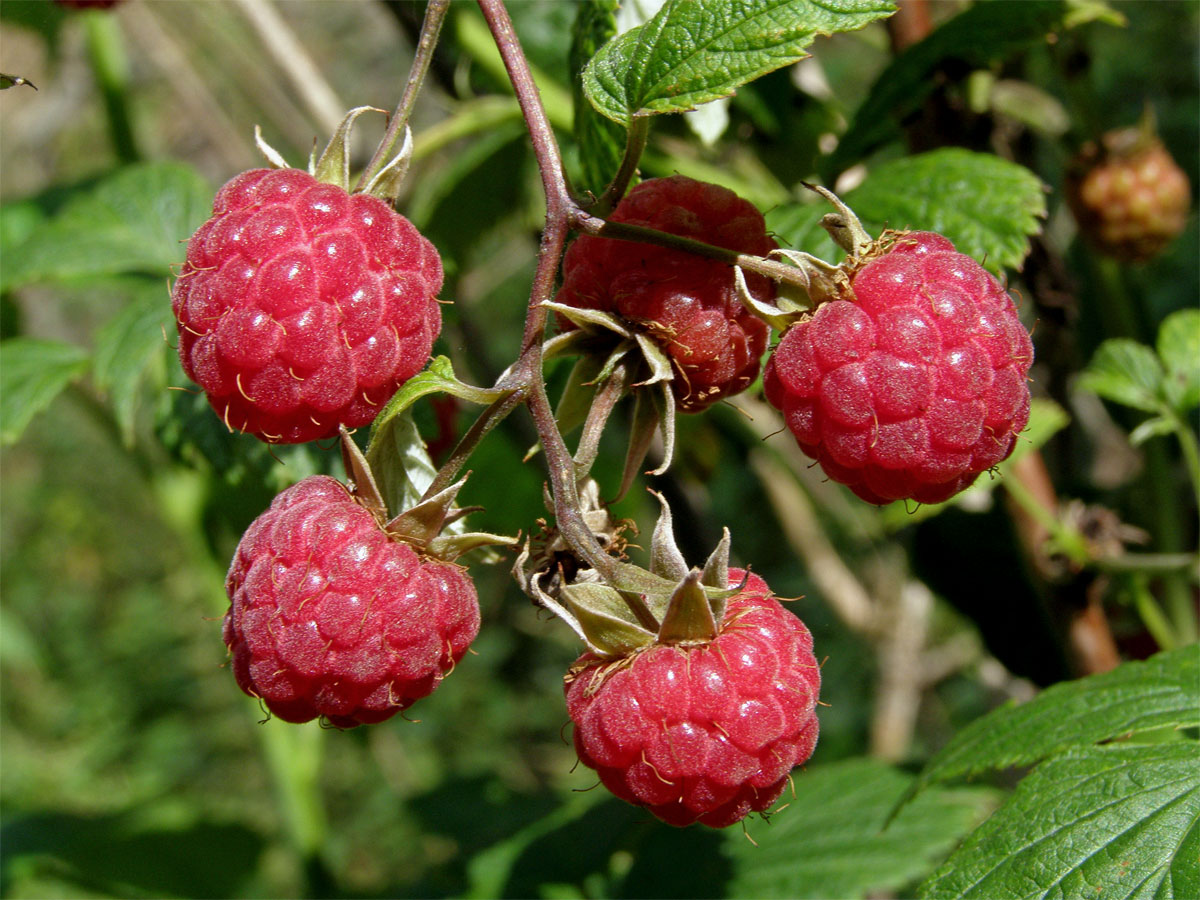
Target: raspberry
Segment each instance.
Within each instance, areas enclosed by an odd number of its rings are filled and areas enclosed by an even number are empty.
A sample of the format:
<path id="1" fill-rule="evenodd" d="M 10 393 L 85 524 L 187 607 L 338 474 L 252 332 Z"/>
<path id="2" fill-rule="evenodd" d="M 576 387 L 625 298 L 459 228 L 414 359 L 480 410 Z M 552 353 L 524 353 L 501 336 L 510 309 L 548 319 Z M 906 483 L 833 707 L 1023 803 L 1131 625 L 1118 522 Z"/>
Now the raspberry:
<path id="1" fill-rule="evenodd" d="M 581 761 L 596 771 L 606 787 L 621 799 L 645 808 L 670 825 L 683 826 L 697 822 L 720 828 L 742 820 L 750 811 L 765 811 L 780 796 L 792 768 L 810 758 L 819 735 L 815 707 L 820 685 L 820 671 L 812 651 L 812 637 L 802 622 L 779 604 L 761 578 L 751 573 L 741 591 L 728 600 L 718 635 L 708 644 L 697 646 L 654 644 L 616 663 L 587 652 L 573 666 L 566 683 L 567 710 L 575 725 L 574 743 Z M 730 569 L 730 584 L 738 584 L 747 573 Z"/>
<path id="2" fill-rule="evenodd" d="M 179 351 L 184 373 L 203 388 L 215 411 L 229 427 L 249 432 L 268 442 L 296 443 L 327 437 L 341 424 L 352 428 L 369 423 L 398 387 L 424 367 L 442 322 L 436 298 L 444 277 L 437 250 L 405 219 L 373 196 L 348 193 L 296 169 L 257 169 L 232 178 L 215 196 L 212 217 L 190 237 L 185 264 L 172 294 L 180 338 Z"/>
<path id="3" fill-rule="evenodd" d="M 679 250 L 608 238 L 581 236 L 570 246 L 564 260 L 564 282 L 556 299 L 561 304 L 613 313 L 642 328 L 661 345 L 676 368 L 673 388 L 680 411 L 695 412 L 748 387 L 756 379 L 769 332 L 765 325 L 746 311 L 738 300 L 731 266 Z M 725 188 L 679 176 L 646 180 L 633 188 L 615 210 L 609 220 L 643 226 L 749 254 L 764 256 L 778 246 L 766 233 L 763 217 L 752 205 Z M 774 297 L 774 284 L 764 277 L 746 273 L 751 294 L 765 301 Z"/>
<path id="4" fill-rule="evenodd" d="M 763 382 L 768 400 L 784 413 L 785 421 L 804 452 L 818 461 L 829 478 L 847 485 L 861 498 L 880 505 L 904 497 L 927 503 L 941 502 L 970 485 L 979 474 L 1007 458 L 1028 419 L 1031 398 L 1026 379 L 1033 357 L 1032 343 L 1011 299 L 999 282 L 970 257 L 956 252 L 949 239 L 926 231 L 897 235 L 888 248 L 851 274 L 854 300 L 833 300 L 820 304 L 814 314 L 787 330 L 768 362 Z"/>
<path id="5" fill-rule="evenodd" d="M 1160 254 L 1184 229 L 1191 196 L 1188 178 L 1158 140 L 1145 141 L 1138 129 L 1123 129 L 1104 136 L 1102 149 L 1091 143 L 1075 160 L 1067 181 L 1067 199 L 1086 238 L 1104 254 L 1130 262 L 1146 261 Z"/>
<path id="6" fill-rule="evenodd" d="M 477 636 L 480 618 L 476 592 L 468 575 L 456 565 L 420 557 L 408 544 L 390 539 L 369 510 L 358 503 L 341 483 L 327 476 L 310 476 L 280 494 L 250 526 L 238 546 L 225 584 L 232 604 L 224 620 L 224 640 L 231 653 L 235 678 L 240 687 L 284 721 L 303 722 L 321 716 L 340 729 L 384 720 L 432 692 Z"/>

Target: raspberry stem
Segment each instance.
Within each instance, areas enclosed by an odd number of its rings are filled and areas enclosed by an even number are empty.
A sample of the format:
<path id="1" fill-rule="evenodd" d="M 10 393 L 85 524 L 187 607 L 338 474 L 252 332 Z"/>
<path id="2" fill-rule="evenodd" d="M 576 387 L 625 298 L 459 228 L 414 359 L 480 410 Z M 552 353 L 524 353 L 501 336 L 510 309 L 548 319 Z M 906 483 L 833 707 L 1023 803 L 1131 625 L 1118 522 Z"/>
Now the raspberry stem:
<path id="1" fill-rule="evenodd" d="M 392 156 L 403 135 L 414 105 L 429 68 L 445 16 L 451 0 L 429 0 L 408 79 L 402 96 L 389 121 L 388 127 L 376 151 L 357 182 L 355 190 L 360 192 L 381 169 Z"/>
<path id="2" fill-rule="evenodd" d="M 632 120 L 627 131 L 626 144 L 622 161 L 617 173 L 592 210 L 597 216 L 608 216 L 624 196 L 637 170 L 638 163 L 645 148 L 649 132 L 649 117 L 642 116 Z"/>
<path id="3" fill-rule="evenodd" d="M 592 236 L 650 244 L 683 251 L 729 264 L 803 290 L 809 286 L 809 280 L 797 267 L 761 257 L 746 254 L 643 226 L 628 223 L 608 221 L 584 210 L 575 208 L 570 222 L 575 229 Z"/>

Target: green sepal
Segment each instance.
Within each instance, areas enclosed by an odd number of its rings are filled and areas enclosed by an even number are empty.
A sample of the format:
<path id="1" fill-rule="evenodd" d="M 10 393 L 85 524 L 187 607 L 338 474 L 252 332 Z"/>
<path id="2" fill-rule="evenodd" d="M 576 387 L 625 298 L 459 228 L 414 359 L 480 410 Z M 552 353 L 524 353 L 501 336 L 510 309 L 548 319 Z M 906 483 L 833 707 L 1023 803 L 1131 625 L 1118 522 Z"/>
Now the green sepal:
<path id="1" fill-rule="evenodd" d="M 389 205 L 393 205 L 401 192 L 403 180 L 407 172 L 412 158 L 414 145 L 411 131 L 406 124 L 404 140 L 400 149 L 371 179 L 364 187 L 362 192 L 380 199 Z"/>
<path id="2" fill-rule="evenodd" d="M 367 508 L 381 522 L 387 519 L 387 505 L 365 456 L 359 448 L 343 424 L 339 428 L 341 454 L 344 468 L 349 482 L 348 487 L 358 502 Z"/>
<path id="3" fill-rule="evenodd" d="M 644 333 L 639 332 L 635 335 L 638 346 L 650 369 L 651 374 L 649 378 L 639 382 L 634 386 L 647 386 L 674 379 L 674 369 L 668 356 L 657 342 Z"/>
<path id="4" fill-rule="evenodd" d="M 625 496 L 640 470 L 660 424 L 658 405 L 647 391 L 634 391 L 634 408 L 628 443 L 621 480 L 615 500 L 619 500 Z"/>
<path id="5" fill-rule="evenodd" d="M 592 356 L 583 356 L 578 359 L 573 367 L 556 407 L 555 418 L 561 434 L 567 435 L 585 421 L 595 392 L 594 388 L 600 372 L 601 363 Z"/>
<path id="6" fill-rule="evenodd" d="M 432 539 L 427 546 L 428 554 L 444 561 L 453 561 L 466 553 L 481 547 L 504 546 L 508 547 L 515 546 L 519 539 L 511 536 L 482 532 L 466 532 L 461 534 L 442 534 Z"/>
<path id="7" fill-rule="evenodd" d="M 724 590 L 729 587 L 729 555 L 731 543 L 731 536 L 727 526 L 723 531 L 722 538 L 707 560 L 702 572 L 701 583 L 708 587 Z M 720 612 L 714 608 L 714 615 L 720 620 L 723 616 L 723 603 Z"/>
<path id="8" fill-rule="evenodd" d="M 338 186 L 349 193 L 350 187 L 349 162 L 351 154 L 349 144 L 354 123 L 358 116 L 369 111 L 387 114 L 385 110 L 367 106 L 353 108 L 346 114 L 315 164 L 310 166 L 310 174 L 320 182 Z"/>
<path id="9" fill-rule="evenodd" d="M 599 584 L 583 583 L 562 588 L 561 600 L 571 612 L 583 631 L 588 648 L 605 657 L 623 657 L 654 643 L 655 635 L 638 622 L 625 598 L 618 590 Z"/>
<path id="10" fill-rule="evenodd" d="M 693 568 L 679 583 L 671 596 L 657 636 L 657 643 L 670 645 L 687 644 L 705 644 L 715 638 L 718 632 L 718 622 L 708 596 L 701 583 L 702 571 Z"/>
<path id="11" fill-rule="evenodd" d="M 385 529 L 390 535 L 414 546 L 428 547 L 435 537 L 439 535 L 451 513 L 457 495 L 467 480 L 465 476 L 454 484 L 402 512 L 387 522 Z"/>

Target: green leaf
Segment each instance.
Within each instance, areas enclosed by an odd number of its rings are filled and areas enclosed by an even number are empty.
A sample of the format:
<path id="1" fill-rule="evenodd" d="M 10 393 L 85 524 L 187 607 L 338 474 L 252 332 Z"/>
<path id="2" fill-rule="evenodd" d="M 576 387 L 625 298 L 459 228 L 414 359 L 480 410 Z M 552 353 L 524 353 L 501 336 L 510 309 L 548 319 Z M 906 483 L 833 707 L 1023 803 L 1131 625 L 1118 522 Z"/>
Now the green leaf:
<path id="1" fill-rule="evenodd" d="M 574 136 L 579 148 L 579 163 L 582 170 L 582 180 L 576 187 L 598 194 L 605 188 L 619 167 L 625 144 L 625 130 L 607 118 L 601 116 L 591 104 L 584 101 L 582 74 L 586 64 L 603 44 L 617 33 L 616 13 L 620 5 L 619 0 L 584 0 L 579 7 L 573 30 L 573 37 L 569 56 L 570 68 L 573 73 L 574 119 Z"/>
<path id="2" fill-rule="evenodd" d="M 73 199 L 57 216 L 35 229 L 21 245 L 21 254 L 5 261 L 3 282 L 6 289 L 29 282 L 138 272 L 166 277 L 185 255 L 183 243 L 211 212 L 212 188 L 192 168 L 174 163 L 145 163 L 121 169 L 97 183 L 93 189 Z"/>
<path id="3" fill-rule="evenodd" d="M 966 726 L 930 761 L 914 785 L 913 793 L 934 782 L 1009 766 L 1028 765 L 1071 746 L 1098 742 L 1159 728 L 1200 725 L 1200 645 L 1193 645 L 1161 653 L 1147 660 L 1126 663 L 1109 672 L 1054 685 L 1027 703 L 1002 707 Z"/>
<path id="4" fill-rule="evenodd" d="M 868 232 L 876 236 L 885 228 L 938 231 L 954 242 L 957 250 L 983 262 L 993 272 L 1020 267 L 1029 250 L 1028 236 L 1040 231 L 1039 219 L 1046 215 L 1045 187 L 1030 170 L 999 157 L 958 148 L 946 148 L 886 163 L 872 170 L 864 182 L 842 198 L 861 219 Z M 822 201 L 781 207 L 767 214 L 769 227 L 796 248 L 833 261 L 839 253 L 818 222 L 831 208 Z"/>
<path id="5" fill-rule="evenodd" d="M 77 346 L 58 341 L 19 337 L 0 342 L 0 443 L 10 444 L 18 440 L 32 418 L 47 407 L 66 386 L 86 370 L 88 362 L 87 351 Z"/>
<path id="6" fill-rule="evenodd" d="M 1200 876 L 1196 852 L 1200 844 L 1200 745 L 1189 739 L 1166 743 L 1077 747 L 1041 764 L 1019 784 L 1012 798 L 972 835 L 919 890 L 925 898 L 996 897 L 1049 898 L 1075 897 L 1132 898 L 1183 898 L 1200 896 Z"/>
<path id="7" fill-rule="evenodd" d="M 1157 350 L 1166 370 L 1164 389 L 1170 404 L 1177 413 L 1184 415 L 1200 403 L 1200 310 L 1186 309 L 1171 314 L 1161 323 L 1157 341 Z"/>
<path id="8" fill-rule="evenodd" d="M 507 395 L 509 391 L 474 387 L 459 380 L 454 372 L 451 361 L 446 356 L 438 356 L 433 358 L 428 367 L 401 386 L 376 418 L 372 427 L 370 444 L 374 442 L 378 434 L 387 427 L 391 418 L 407 410 L 421 397 L 434 393 L 447 393 L 464 400 L 481 405 L 488 405 Z"/>
<path id="9" fill-rule="evenodd" d="M 165 329 L 171 320 L 171 309 L 165 285 L 156 279 L 140 279 L 130 285 L 130 303 L 95 334 L 93 376 L 97 387 L 108 395 L 123 438 L 127 446 L 132 444 L 137 402 L 142 382 L 155 362 L 160 360 L 167 343 Z"/>
<path id="10" fill-rule="evenodd" d="M 794 794 L 788 807 L 772 817 L 769 828 L 749 828 L 756 845 L 752 845 L 738 829 L 726 832 L 726 854 L 732 861 L 733 873 L 725 895 L 732 897 L 859 898 L 871 893 L 893 893 L 926 873 L 994 804 L 997 793 L 983 789 L 940 790 L 926 794 L 884 828 L 889 810 L 908 785 L 912 777 L 876 760 L 855 759 L 807 769 L 794 775 Z"/>
<path id="11" fill-rule="evenodd" d="M 436 472 L 423 441 L 412 418 L 411 407 L 418 399 L 432 393 L 445 393 L 481 405 L 488 405 L 506 396 L 506 391 L 477 388 L 459 381 L 448 358 L 440 356 L 433 359 L 427 369 L 412 378 L 401 387 L 377 417 L 372 427 L 366 456 L 377 483 L 392 516 L 412 507 L 435 478 Z"/>
<path id="12" fill-rule="evenodd" d="M 688 111 L 705 102 L 730 95 L 740 86 L 767 73 L 809 56 L 804 49 L 819 35 L 855 30 L 894 12 L 892 0 L 668 0 L 650 21 L 625 33 L 602 48 L 583 72 L 583 89 L 597 111 L 625 126 L 636 116 Z"/>
<path id="13" fill-rule="evenodd" d="M 827 161 L 822 173 L 824 181 L 832 183 L 840 173 L 901 133 L 903 126 L 921 109 L 925 100 L 945 79 L 937 76 L 940 69 L 964 74 L 972 69 L 989 68 L 1028 46 L 1043 42 L 1048 34 L 1062 28 L 1064 19 L 1070 12 L 1071 4 L 1057 0 L 1026 0 L 1020 3 L 975 3 L 897 57 L 877 78 L 867 98 L 858 109 L 852 123 Z"/>
<path id="14" fill-rule="evenodd" d="M 1131 339 L 1113 338 L 1103 342 L 1078 380 L 1078 386 L 1109 400 L 1149 412 L 1158 412 L 1162 406 L 1161 398 L 1165 374 L 1158 358 L 1151 349 Z"/>
<path id="15" fill-rule="evenodd" d="M 1157 416 L 1144 421 L 1132 430 L 1129 435 L 1129 442 L 1136 447 L 1153 437 L 1174 434 L 1178 426 L 1173 420 Z"/>

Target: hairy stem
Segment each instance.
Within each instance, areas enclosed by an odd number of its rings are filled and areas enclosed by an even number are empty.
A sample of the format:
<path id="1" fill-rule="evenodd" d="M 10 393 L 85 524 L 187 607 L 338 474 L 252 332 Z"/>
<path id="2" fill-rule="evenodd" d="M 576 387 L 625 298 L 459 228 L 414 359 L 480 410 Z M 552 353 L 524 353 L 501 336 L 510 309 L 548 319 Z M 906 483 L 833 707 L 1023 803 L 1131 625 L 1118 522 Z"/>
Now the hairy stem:
<path id="1" fill-rule="evenodd" d="M 581 209 L 575 209 L 571 225 L 586 234 L 606 238 L 645 243 L 683 251 L 734 265 L 776 281 L 804 289 L 809 286 L 809 279 L 795 266 L 713 245 L 646 227 L 627 223 L 608 221 Z"/>
<path id="2" fill-rule="evenodd" d="M 605 578 L 611 577 L 615 562 L 598 543 L 583 519 L 575 474 L 575 464 L 555 421 L 542 376 L 541 344 L 545 331 L 547 311 L 543 304 L 553 297 L 557 271 L 562 258 L 574 207 L 563 172 L 561 155 L 537 87 L 505 6 L 498 0 L 479 0 L 479 5 L 498 48 L 527 124 L 546 197 L 546 219 L 529 301 L 520 359 L 497 386 L 523 390 L 545 454 L 559 532 L 574 550 Z"/>
<path id="3" fill-rule="evenodd" d="M 447 460 L 443 463 L 434 479 L 421 497 L 422 502 L 429 499 L 452 484 L 471 454 L 486 435 L 524 401 L 521 391 L 514 391 L 489 405 L 480 415 L 460 440 Z"/>

